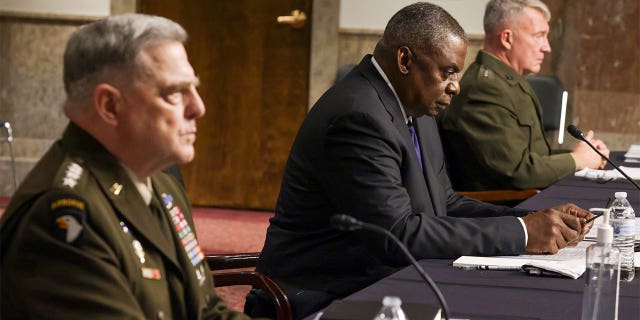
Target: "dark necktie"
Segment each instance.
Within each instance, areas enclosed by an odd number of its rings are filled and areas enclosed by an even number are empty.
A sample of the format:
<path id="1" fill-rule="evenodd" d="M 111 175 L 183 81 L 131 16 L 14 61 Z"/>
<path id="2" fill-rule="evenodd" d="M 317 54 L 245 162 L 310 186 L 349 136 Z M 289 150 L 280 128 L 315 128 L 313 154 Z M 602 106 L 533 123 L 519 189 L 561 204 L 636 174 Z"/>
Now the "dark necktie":
<path id="1" fill-rule="evenodd" d="M 408 126 L 408 127 L 417 156 L 421 166 L 423 165 L 422 159 L 420 146 L 416 132 L 411 121 L 409 121 Z"/>

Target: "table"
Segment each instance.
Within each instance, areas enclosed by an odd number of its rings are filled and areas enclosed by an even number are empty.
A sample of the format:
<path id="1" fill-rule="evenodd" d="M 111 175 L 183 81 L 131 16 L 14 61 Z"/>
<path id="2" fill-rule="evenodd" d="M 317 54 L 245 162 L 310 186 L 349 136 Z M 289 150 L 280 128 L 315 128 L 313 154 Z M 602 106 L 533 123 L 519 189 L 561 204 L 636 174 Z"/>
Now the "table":
<path id="1" fill-rule="evenodd" d="M 475 270 L 467 271 L 451 267 L 452 260 L 427 259 L 419 261 L 421 265 L 437 284 L 449 306 L 451 317 L 474 319 L 580 319 L 582 302 L 583 278 L 576 279 L 530 276 L 524 273 L 515 271 L 489 271 Z M 397 295 L 405 302 L 425 302 L 434 304 L 438 303 L 434 295 L 412 267 L 407 267 L 348 297 L 349 300 L 358 300 L 381 301 L 384 295 Z M 620 284 L 619 320 L 633 319 L 637 320 L 640 315 L 640 279 L 636 278 L 633 282 Z"/>
<path id="2" fill-rule="evenodd" d="M 592 181 L 582 177 L 569 176 L 559 181 L 535 196 L 521 203 L 518 207 L 531 210 L 538 210 L 547 208 L 568 202 L 572 202 L 585 209 L 596 207 L 604 207 L 609 198 L 613 198 L 616 191 L 623 191 L 627 192 L 627 197 L 636 212 L 636 216 L 640 216 L 640 190 L 636 189 L 634 185 L 623 179 L 618 179 L 604 183 Z M 640 164 L 635 164 L 623 163 L 623 152 L 612 152 L 611 156 L 611 160 L 619 166 L 640 167 Z M 608 165 L 606 169 L 613 169 L 612 165 Z"/>
<path id="3" fill-rule="evenodd" d="M 501 271 L 463 270 L 451 267 L 453 260 L 443 259 L 427 259 L 418 261 L 436 283 L 443 294 L 449 306 L 451 317 L 475 319 L 580 319 L 582 303 L 583 277 L 576 279 L 532 276 L 516 271 Z M 603 207 L 615 191 L 626 191 L 631 204 L 636 210 L 636 215 L 640 217 L 640 192 L 630 183 L 624 180 L 611 181 L 604 184 L 572 176 L 564 179 L 517 206 L 535 211 L 568 202 L 572 202 L 584 208 Z M 396 295 L 406 302 L 425 302 L 437 304 L 437 299 L 413 268 L 409 266 L 346 298 L 348 300 L 381 301 L 384 295 Z M 631 283 L 621 282 L 620 287 L 619 320 L 640 319 L 640 273 Z M 623 153 L 613 153 L 613 160 L 618 164 Z"/>

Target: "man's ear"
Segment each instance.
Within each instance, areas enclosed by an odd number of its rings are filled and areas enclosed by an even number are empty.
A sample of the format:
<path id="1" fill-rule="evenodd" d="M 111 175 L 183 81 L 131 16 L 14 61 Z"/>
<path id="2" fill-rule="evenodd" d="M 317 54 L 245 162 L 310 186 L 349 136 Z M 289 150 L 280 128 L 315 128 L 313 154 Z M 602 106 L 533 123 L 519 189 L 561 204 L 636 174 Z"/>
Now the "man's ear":
<path id="1" fill-rule="evenodd" d="M 102 119 L 107 123 L 111 125 L 117 125 L 118 119 L 118 114 L 122 100 L 121 92 L 113 86 L 105 83 L 102 83 L 95 87 L 93 94 L 93 104 L 97 114 Z"/>
<path id="2" fill-rule="evenodd" d="M 513 42 L 513 31 L 509 29 L 504 29 L 500 34 L 500 41 L 503 47 L 508 50 L 511 50 Z"/>
<path id="3" fill-rule="evenodd" d="M 407 75 L 409 71 L 411 65 L 413 61 L 413 54 L 410 49 L 406 46 L 403 46 L 397 49 L 397 67 L 400 73 L 404 75 Z"/>

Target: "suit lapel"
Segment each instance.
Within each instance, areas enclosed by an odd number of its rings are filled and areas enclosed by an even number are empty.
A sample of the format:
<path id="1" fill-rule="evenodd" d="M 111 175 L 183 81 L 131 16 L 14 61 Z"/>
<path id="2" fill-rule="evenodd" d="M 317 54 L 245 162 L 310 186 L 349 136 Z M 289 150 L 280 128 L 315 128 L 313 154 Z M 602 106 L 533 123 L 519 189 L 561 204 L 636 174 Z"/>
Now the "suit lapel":
<path id="1" fill-rule="evenodd" d="M 413 208 L 419 210 L 430 205 L 433 207 L 436 214 L 440 215 L 442 211 L 433 200 L 435 197 L 431 194 L 431 190 L 434 185 L 439 186 L 438 180 L 433 180 L 433 169 L 428 176 L 424 167 L 420 166 L 420 163 L 414 148 L 413 142 L 399 104 L 391 89 L 379 73 L 371 61 L 371 55 L 366 55 L 358 66 L 359 69 L 375 89 L 386 111 L 390 116 L 390 120 L 401 136 L 406 146 L 409 162 L 415 164 L 409 167 L 409 176 L 421 177 L 419 184 L 413 184 L 413 188 L 407 186 L 408 192 L 412 195 L 411 200 Z M 428 158 L 425 157 L 425 147 L 421 146 L 422 157 L 424 165 L 428 163 Z M 430 199 L 425 199 L 423 195 L 429 195 Z M 425 140 L 419 138 L 421 142 Z M 415 186 L 419 186 L 416 190 Z M 429 204 L 427 200 L 431 200 Z M 410 184 L 405 181 L 404 183 Z"/>
<path id="2" fill-rule="evenodd" d="M 433 162 L 435 159 L 436 148 L 434 148 L 433 143 L 439 143 L 439 137 L 428 134 L 433 131 L 436 125 L 435 120 L 431 117 L 424 116 L 414 119 L 414 126 L 420 143 L 423 162 L 423 168 L 425 179 L 429 187 L 427 188 L 437 216 L 446 216 L 446 210 L 445 203 L 447 202 L 440 199 L 444 199 L 445 192 L 442 185 L 439 180 L 436 171 L 433 166 Z"/>
<path id="3" fill-rule="evenodd" d="M 375 89 L 385 109 L 390 116 L 393 124 L 400 134 L 407 145 L 413 150 L 413 142 L 399 104 L 398 103 L 391 89 L 379 73 L 371 61 L 371 55 L 366 55 L 358 66 L 360 70 Z M 409 152 L 409 157 L 412 162 L 419 163 L 419 161 L 416 154 Z"/>

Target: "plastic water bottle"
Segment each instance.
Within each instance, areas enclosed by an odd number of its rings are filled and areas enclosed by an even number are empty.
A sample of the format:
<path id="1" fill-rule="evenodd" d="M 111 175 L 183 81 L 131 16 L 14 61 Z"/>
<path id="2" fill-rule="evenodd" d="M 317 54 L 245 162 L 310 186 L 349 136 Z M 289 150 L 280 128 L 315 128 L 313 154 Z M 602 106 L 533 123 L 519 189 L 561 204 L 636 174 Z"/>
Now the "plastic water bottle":
<path id="1" fill-rule="evenodd" d="M 402 302 L 399 297 L 391 296 L 385 296 L 382 301 L 382 306 L 380 310 L 374 318 L 374 320 L 405 320 L 407 319 L 401 307 Z"/>
<path id="2" fill-rule="evenodd" d="M 583 293 L 582 312 L 582 320 L 588 320 L 617 319 L 617 314 L 618 308 L 620 275 L 619 271 L 620 265 L 620 252 L 617 247 L 612 246 L 613 236 L 613 228 L 608 224 L 609 216 L 609 212 L 605 212 L 603 222 L 598 229 L 597 242 L 587 248 L 586 255 L 586 261 L 585 284 Z"/>
<path id="3" fill-rule="evenodd" d="M 621 257 L 620 278 L 623 281 L 632 281 L 634 278 L 634 252 L 635 230 L 635 213 L 628 200 L 626 192 L 615 192 L 615 199 L 611 205 L 611 225 L 613 228 L 613 245 L 619 248 Z"/>

